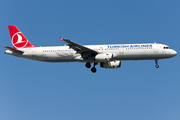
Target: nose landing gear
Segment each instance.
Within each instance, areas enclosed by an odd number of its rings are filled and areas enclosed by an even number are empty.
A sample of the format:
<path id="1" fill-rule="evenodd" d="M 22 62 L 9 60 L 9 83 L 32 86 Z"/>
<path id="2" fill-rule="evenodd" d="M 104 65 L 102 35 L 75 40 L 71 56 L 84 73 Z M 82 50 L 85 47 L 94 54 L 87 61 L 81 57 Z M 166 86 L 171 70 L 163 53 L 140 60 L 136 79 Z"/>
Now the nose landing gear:
<path id="1" fill-rule="evenodd" d="M 155 63 L 156 63 L 155 67 L 158 68 L 159 68 L 158 61 L 156 58 Z"/>

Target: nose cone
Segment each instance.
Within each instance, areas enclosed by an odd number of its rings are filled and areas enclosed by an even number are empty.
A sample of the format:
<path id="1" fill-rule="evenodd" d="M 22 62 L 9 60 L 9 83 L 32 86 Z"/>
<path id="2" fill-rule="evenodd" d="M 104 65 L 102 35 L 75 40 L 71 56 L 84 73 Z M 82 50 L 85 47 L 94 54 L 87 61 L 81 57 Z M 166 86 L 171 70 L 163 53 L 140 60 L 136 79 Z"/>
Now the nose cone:
<path id="1" fill-rule="evenodd" d="M 173 55 L 173 57 L 177 55 L 177 53 L 174 49 L 171 54 Z"/>

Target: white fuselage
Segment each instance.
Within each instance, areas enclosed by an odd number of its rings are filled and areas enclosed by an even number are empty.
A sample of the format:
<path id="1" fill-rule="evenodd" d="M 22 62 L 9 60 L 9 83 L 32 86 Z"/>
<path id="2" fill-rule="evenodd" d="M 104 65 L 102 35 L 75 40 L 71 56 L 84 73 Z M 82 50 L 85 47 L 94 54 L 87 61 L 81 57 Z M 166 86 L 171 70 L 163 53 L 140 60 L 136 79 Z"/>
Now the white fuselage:
<path id="1" fill-rule="evenodd" d="M 120 44 L 100 45 L 86 45 L 84 46 L 98 52 L 99 53 L 109 53 L 113 54 L 113 60 L 143 60 L 162 59 L 169 58 L 174 56 L 178 53 L 176 51 L 171 49 L 166 45 L 162 44 L 150 43 L 146 43 L 142 44 Z M 25 58 L 30 59 L 41 61 L 50 62 L 87 62 L 87 60 L 84 60 L 81 55 L 74 50 L 72 49 L 68 46 L 55 46 L 51 47 L 41 47 L 27 48 L 23 48 L 17 49 L 23 51 L 23 53 L 19 53 L 13 52 L 9 50 L 6 50 L 5 53 L 16 56 Z M 89 62 L 100 62 L 102 61 L 97 61 L 94 59 Z"/>

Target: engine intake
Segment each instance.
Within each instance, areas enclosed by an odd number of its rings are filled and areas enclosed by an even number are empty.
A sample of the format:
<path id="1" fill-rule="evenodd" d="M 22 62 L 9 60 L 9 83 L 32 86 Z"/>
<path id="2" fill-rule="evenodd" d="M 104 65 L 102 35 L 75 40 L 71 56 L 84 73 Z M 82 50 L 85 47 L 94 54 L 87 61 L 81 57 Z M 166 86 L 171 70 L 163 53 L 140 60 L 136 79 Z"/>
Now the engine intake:
<path id="1" fill-rule="evenodd" d="M 108 62 L 102 62 L 100 63 L 100 67 L 105 68 L 120 68 L 121 64 L 121 61 L 112 61 Z"/>

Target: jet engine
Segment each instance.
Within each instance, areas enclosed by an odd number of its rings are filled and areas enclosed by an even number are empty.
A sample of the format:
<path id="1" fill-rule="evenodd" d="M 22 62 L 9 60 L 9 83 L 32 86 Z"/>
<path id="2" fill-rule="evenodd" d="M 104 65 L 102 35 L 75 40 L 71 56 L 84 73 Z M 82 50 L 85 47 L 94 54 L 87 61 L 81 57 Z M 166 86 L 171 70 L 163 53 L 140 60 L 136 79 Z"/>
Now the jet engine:
<path id="1" fill-rule="evenodd" d="M 103 61 L 101 62 L 106 61 L 111 61 L 113 58 L 113 54 L 111 53 L 105 53 L 101 54 L 98 54 L 95 56 L 95 60 L 99 61 Z"/>
<path id="2" fill-rule="evenodd" d="M 121 64 L 121 61 L 112 61 L 108 62 L 102 62 L 100 63 L 100 67 L 105 68 L 120 68 Z"/>

